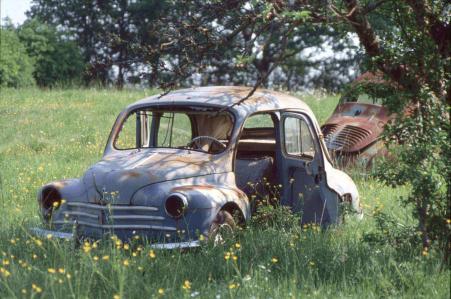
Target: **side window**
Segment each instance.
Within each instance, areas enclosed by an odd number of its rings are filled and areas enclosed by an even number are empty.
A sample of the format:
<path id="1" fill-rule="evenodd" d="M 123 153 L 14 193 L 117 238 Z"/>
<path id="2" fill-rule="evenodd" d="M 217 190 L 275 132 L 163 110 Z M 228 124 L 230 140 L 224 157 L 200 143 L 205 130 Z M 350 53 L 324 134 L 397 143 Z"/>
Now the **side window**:
<path id="1" fill-rule="evenodd" d="M 136 148 L 136 115 L 137 114 L 134 113 L 130 114 L 122 125 L 121 129 L 118 136 L 116 137 L 115 144 L 114 144 L 117 149 L 125 150 L 126 149 L 131 149 Z"/>
<path id="2" fill-rule="evenodd" d="M 244 128 L 249 128 L 247 129 L 256 128 L 273 128 L 274 126 L 273 121 L 270 114 L 266 113 L 264 114 L 257 114 L 252 116 L 248 119 L 246 120 Z"/>
<path id="3" fill-rule="evenodd" d="M 315 147 L 313 137 L 310 132 L 308 124 L 304 120 L 300 118 L 290 117 L 284 118 L 284 143 L 285 149 L 287 154 L 300 157 L 313 159 L 315 155 Z"/>
<path id="4" fill-rule="evenodd" d="M 158 132 L 158 136 L 157 147 L 178 147 L 185 146 L 191 141 L 192 137 L 192 130 L 191 121 L 187 114 L 181 113 L 164 113 L 160 119 L 160 123 Z"/>

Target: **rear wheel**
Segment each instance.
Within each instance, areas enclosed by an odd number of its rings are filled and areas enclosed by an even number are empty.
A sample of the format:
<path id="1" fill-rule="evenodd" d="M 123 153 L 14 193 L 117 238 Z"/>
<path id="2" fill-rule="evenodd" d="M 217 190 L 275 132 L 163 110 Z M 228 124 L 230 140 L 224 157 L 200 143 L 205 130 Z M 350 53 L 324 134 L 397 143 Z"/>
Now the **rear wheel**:
<path id="1" fill-rule="evenodd" d="M 232 237 L 237 227 L 236 223 L 232 215 L 227 211 L 222 210 L 217 214 L 210 227 L 208 235 L 208 239 L 214 243 L 214 245 L 218 245 L 224 243 L 226 239 L 228 239 Z"/>

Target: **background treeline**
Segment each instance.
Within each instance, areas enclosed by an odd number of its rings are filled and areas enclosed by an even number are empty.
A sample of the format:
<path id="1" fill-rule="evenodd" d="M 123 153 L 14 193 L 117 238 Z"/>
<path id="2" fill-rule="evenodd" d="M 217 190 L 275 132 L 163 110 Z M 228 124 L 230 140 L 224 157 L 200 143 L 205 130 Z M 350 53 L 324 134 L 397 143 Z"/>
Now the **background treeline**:
<path id="1" fill-rule="evenodd" d="M 0 79 L 0 85 L 18 87 L 36 84 L 45 87 L 72 85 L 97 85 L 122 87 L 127 84 L 159 87 L 161 81 L 172 75 L 180 63 L 180 51 L 173 51 L 170 44 L 162 43 L 162 32 L 171 31 L 166 27 L 176 19 L 179 25 L 192 18 L 191 14 L 186 12 L 178 1 L 140 0 L 133 1 L 127 0 L 98 1 L 78 0 L 64 1 L 54 0 L 34 0 L 25 23 L 17 27 L 5 20 L 2 28 Z M 290 55 L 284 58 L 264 81 L 265 86 L 290 90 L 310 88 L 322 88 L 334 92 L 355 76 L 362 56 L 351 35 L 326 25 L 301 26 L 287 45 Z M 241 47 L 217 47 L 204 63 L 202 70 L 194 70 L 180 85 L 230 84 L 237 85 L 255 84 L 258 74 L 266 72 L 273 66 L 281 43 L 280 27 L 275 26 L 268 28 L 256 38 L 251 24 L 248 33 L 244 29 L 239 38 Z M 226 36 L 236 27 L 235 20 L 231 11 L 230 23 L 216 24 L 214 18 L 209 19 L 209 27 Z M 158 48 L 158 55 L 151 55 L 154 47 Z M 165 65 L 166 71 L 160 65 Z"/>

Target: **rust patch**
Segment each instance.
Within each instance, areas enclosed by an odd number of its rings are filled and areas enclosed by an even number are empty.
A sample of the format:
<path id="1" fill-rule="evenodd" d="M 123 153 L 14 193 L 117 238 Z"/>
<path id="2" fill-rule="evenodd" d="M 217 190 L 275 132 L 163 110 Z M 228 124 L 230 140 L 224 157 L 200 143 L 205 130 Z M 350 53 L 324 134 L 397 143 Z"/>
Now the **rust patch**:
<path id="1" fill-rule="evenodd" d="M 327 148 L 332 151 L 343 153 L 343 154 L 358 153 L 362 151 L 367 147 L 379 140 L 385 126 L 394 116 L 389 113 L 387 108 L 379 105 L 350 102 L 338 105 L 334 112 L 321 128 Z"/>
<path id="2" fill-rule="evenodd" d="M 185 191 L 202 190 L 209 190 L 216 189 L 215 186 L 211 185 L 190 185 L 188 186 L 180 186 L 173 189 L 174 192 L 181 191 Z"/>
<path id="3" fill-rule="evenodd" d="M 134 171 L 130 171 L 123 174 L 124 177 L 134 177 L 132 178 L 140 177 L 141 175 L 141 173 Z"/>

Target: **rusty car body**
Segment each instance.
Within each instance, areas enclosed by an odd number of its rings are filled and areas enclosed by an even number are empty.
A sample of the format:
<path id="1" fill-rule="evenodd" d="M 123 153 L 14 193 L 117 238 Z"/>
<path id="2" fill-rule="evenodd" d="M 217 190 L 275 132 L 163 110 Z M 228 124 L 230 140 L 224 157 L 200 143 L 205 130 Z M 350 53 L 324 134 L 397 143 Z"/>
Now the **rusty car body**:
<path id="1" fill-rule="evenodd" d="M 161 248 L 190 247 L 199 245 L 199 238 L 212 238 L 220 227 L 234 225 L 231 215 L 237 215 L 240 222 L 250 219 L 252 189 L 249 182 L 265 181 L 280 187 L 280 203 L 303 213 L 302 222 L 315 222 L 324 225 L 337 223 L 340 219 L 340 203 L 346 201 L 361 215 L 358 191 L 352 179 L 343 172 L 333 168 L 321 135 L 320 128 L 310 108 L 299 99 L 280 93 L 259 89 L 246 101 L 238 103 L 251 90 L 245 87 L 203 87 L 174 91 L 162 96 L 153 96 L 129 105 L 118 117 L 112 129 L 101 160 L 89 168 L 81 178 L 57 181 L 43 186 L 38 193 L 38 203 L 46 227 L 33 229 L 36 234 L 68 238 L 80 237 L 101 238 L 111 233 L 124 241 L 138 235 L 155 242 L 154 246 Z"/>
<path id="2" fill-rule="evenodd" d="M 331 155 L 340 166 L 346 166 L 352 164 L 359 163 L 365 166 L 370 166 L 374 158 L 382 155 L 386 155 L 387 151 L 381 139 L 385 125 L 393 119 L 393 115 L 382 104 L 380 99 L 370 97 L 365 93 L 357 91 L 358 87 L 367 84 L 387 85 L 383 80 L 381 75 L 367 72 L 358 77 L 351 85 L 351 90 L 343 95 L 331 116 L 326 121 L 321 127 L 326 145 Z"/>

